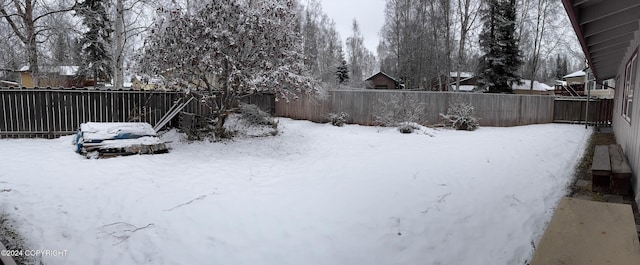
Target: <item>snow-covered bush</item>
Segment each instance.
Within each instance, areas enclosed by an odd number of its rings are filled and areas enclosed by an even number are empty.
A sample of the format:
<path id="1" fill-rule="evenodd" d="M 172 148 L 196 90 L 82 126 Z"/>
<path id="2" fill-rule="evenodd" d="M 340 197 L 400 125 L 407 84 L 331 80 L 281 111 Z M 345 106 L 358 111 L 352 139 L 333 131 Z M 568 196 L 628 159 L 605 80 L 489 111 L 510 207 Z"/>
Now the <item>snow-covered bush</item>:
<path id="1" fill-rule="evenodd" d="M 425 111 L 426 103 L 420 101 L 414 97 L 410 97 L 408 96 L 403 99 L 396 94 L 391 96 L 388 100 L 380 100 L 373 110 L 373 116 L 377 125 L 388 127 L 396 127 L 406 122 L 413 122 L 418 124 L 422 124 L 426 122 L 425 116 Z"/>
<path id="2" fill-rule="evenodd" d="M 327 114 L 327 118 L 330 123 L 335 126 L 341 127 L 346 123 L 349 116 L 347 113 L 343 112 L 338 112 L 340 113 L 331 113 Z"/>
<path id="3" fill-rule="evenodd" d="M 225 124 L 225 132 L 231 134 L 228 138 L 235 137 L 260 137 L 275 136 L 279 134 L 278 127 L 278 122 L 272 118 L 268 118 L 270 122 L 268 123 L 260 123 L 253 119 L 247 119 L 243 113 L 230 115 L 228 120 Z"/>
<path id="4" fill-rule="evenodd" d="M 401 122 L 403 123 L 399 124 L 398 129 L 401 133 L 407 134 L 412 133 L 416 130 L 420 129 L 421 126 L 419 124 L 412 122 Z"/>
<path id="5" fill-rule="evenodd" d="M 165 75 L 164 85 L 176 84 L 172 88 L 189 89 L 210 111 L 203 116 L 216 121 L 214 133 L 219 136 L 227 136 L 223 129 L 229 115 L 237 111 L 237 103 L 241 98 L 256 93 L 268 92 L 276 95 L 276 101 L 282 100 L 286 102 L 296 99 L 298 94 L 304 93 L 311 94 L 317 90 L 317 80 L 310 75 L 304 64 L 305 57 L 302 38 L 296 29 L 298 18 L 295 0 L 252 1 L 237 0 L 211 1 L 192 12 L 179 9 L 160 7 L 157 11 L 157 19 L 145 40 L 145 45 L 138 55 L 137 70 L 144 76 Z"/>
<path id="6" fill-rule="evenodd" d="M 252 125 L 267 125 L 272 126 L 276 123 L 274 119 L 270 114 L 259 109 L 257 105 L 251 104 L 242 104 L 239 111 L 241 115 L 241 119 Z"/>
<path id="7" fill-rule="evenodd" d="M 473 116 L 474 107 L 469 103 L 458 102 L 450 104 L 446 114 L 439 113 L 444 121 L 446 126 L 460 130 L 465 130 L 472 131 L 478 128 L 479 124 L 479 119 Z"/>

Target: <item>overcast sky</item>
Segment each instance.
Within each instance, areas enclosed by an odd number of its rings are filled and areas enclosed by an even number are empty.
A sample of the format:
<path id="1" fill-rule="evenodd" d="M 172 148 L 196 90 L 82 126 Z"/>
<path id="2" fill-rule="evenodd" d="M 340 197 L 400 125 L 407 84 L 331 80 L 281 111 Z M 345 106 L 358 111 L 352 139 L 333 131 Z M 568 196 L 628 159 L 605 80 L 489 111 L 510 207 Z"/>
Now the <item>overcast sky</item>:
<path id="1" fill-rule="evenodd" d="M 344 43 L 345 39 L 352 35 L 351 25 L 354 18 L 358 21 L 363 35 L 366 47 L 375 54 L 379 40 L 379 33 L 384 23 L 384 14 L 385 0 L 320 0 L 325 13 L 335 21 L 337 30 Z"/>

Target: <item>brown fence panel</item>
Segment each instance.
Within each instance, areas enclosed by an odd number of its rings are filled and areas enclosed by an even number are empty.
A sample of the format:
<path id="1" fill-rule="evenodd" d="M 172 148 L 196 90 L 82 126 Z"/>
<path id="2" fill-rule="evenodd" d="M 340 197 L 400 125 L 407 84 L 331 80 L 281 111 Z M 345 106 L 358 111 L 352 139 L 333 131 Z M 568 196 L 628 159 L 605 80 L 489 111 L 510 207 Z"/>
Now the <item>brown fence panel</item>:
<path id="1" fill-rule="evenodd" d="M 143 121 L 155 125 L 167 112 L 178 98 L 187 96 L 181 92 L 149 91 L 110 91 L 76 90 L 34 89 L 0 89 L 0 137 L 56 137 L 62 135 L 73 134 L 81 123 L 88 122 L 114 122 Z M 262 109 L 271 113 L 275 113 L 275 103 L 273 95 L 267 94 L 263 95 L 253 95 L 244 99 L 245 102 L 258 105 Z M 191 112 L 199 115 L 208 116 L 211 112 L 211 108 L 197 100 L 193 100 L 183 111 Z"/>
<path id="2" fill-rule="evenodd" d="M 475 111 L 475 116 L 479 118 L 481 126 L 512 126 L 542 123 L 549 123 L 553 121 L 553 97 L 549 96 L 519 95 L 492 94 L 442 92 L 407 91 L 356 90 L 334 90 L 329 92 L 328 98 L 322 99 L 315 96 L 305 95 L 299 95 L 299 100 L 287 102 L 281 101 L 276 103 L 276 116 L 287 117 L 295 119 L 303 119 L 321 123 L 328 113 L 347 112 L 352 123 L 366 125 L 375 125 L 375 112 L 382 102 L 388 101 L 395 97 L 406 103 L 412 99 L 425 103 L 424 115 L 427 124 L 435 124 L 442 123 L 439 113 L 446 113 L 450 103 L 458 101 L 473 104 Z"/>
<path id="3" fill-rule="evenodd" d="M 583 98 L 560 98 L 555 100 L 554 105 L 554 122 L 575 123 L 584 124 L 587 119 L 587 100 Z M 612 99 L 594 99 L 589 101 L 588 118 L 587 124 L 602 127 L 608 127 L 612 125 L 612 120 L 614 100 Z"/>

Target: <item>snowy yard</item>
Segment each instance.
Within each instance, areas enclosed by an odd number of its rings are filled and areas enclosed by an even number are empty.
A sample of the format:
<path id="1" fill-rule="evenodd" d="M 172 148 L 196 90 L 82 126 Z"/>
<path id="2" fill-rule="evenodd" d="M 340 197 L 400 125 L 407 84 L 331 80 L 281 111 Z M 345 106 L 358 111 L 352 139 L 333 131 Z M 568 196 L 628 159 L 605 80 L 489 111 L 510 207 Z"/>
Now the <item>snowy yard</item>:
<path id="1" fill-rule="evenodd" d="M 181 143 L 178 133 L 170 132 L 163 137 L 174 140 L 170 153 L 97 160 L 89 160 L 75 153 L 69 136 L 54 140 L 25 139 L 0 141 L 0 206 L 17 225 L 18 230 L 26 237 L 30 249 L 69 250 L 64 257 L 43 256 L 43 264 L 267 264 L 276 265 L 319 264 L 488 264 L 501 265 L 524 264 L 532 255 L 532 242 L 537 242 L 570 180 L 574 165 L 581 155 L 590 131 L 579 125 L 547 124 L 508 128 L 481 128 L 474 132 L 439 130 L 427 130 L 428 134 L 403 135 L 392 129 L 350 125 L 340 128 L 329 125 L 280 119 L 281 135 L 277 137 L 241 139 L 225 143 Z"/>

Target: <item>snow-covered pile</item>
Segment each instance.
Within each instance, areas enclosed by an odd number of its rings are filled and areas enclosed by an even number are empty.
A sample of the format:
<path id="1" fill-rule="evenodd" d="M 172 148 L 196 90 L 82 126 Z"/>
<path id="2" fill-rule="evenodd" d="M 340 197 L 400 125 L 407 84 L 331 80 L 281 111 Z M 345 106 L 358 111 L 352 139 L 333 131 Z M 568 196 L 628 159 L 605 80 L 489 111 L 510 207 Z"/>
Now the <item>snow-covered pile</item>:
<path id="1" fill-rule="evenodd" d="M 100 123 L 94 122 L 81 123 L 80 129 L 85 142 L 93 140 L 99 140 L 112 139 L 120 137 L 124 137 L 127 135 L 138 136 L 155 136 L 156 134 L 153 128 L 150 124 L 141 122 L 131 122 L 127 123 L 113 122 L 104 122 Z"/>
<path id="2" fill-rule="evenodd" d="M 292 264 L 487 264 L 500 265 L 523 264 L 532 254 L 532 242 L 537 242 L 571 178 L 572 168 L 581 154 L 590 131 L 576 125 L 551 124 L 506 128 L 480 128 L 475 132 L 428 129 L 430 134 L 399 134 L 396 129 L 347 125 L 343 127 L 280 118 L 280 136 L 240 139 L 216 143 L 203 142 L 187 143 L 174 131 L 161 136 L 172 143 L 173 150 L 169 154 L 121 157 L 99 160 L 88 160 L 74 153 L 68 137 L 52 140 L 26 139 L 0 140 L 0 206 L 15 222 L 32 249 L 67 250 L 67 256 L 43 256 L 43 264 Z"/>

